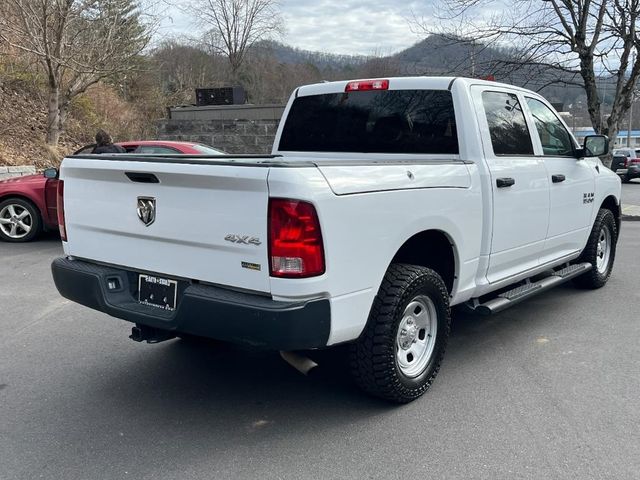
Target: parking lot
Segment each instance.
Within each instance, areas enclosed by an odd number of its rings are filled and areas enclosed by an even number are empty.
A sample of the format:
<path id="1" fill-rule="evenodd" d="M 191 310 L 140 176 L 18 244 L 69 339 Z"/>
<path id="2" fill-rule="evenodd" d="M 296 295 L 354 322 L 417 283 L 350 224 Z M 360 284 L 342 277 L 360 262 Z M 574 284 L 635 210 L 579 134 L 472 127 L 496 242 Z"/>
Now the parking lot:
<path id="1" fill-rule="evenodd" d="M 451 340 L 440 375 L 427 395 L 407 406 L 392 406 L 362 395 L 340 368 L 339 355 L 320 356 L 321 378 L 305 378 L 283 362 L 276 353 L 253 351 L 231 346 L 171 340 L 157 345 L 139 344 L 127 339 L 131 325 L 66 301 L 56 293 L 49 271 L 50 260 L 61 254 L 59 239 L 52 235 L 39 242 L 20 245 L 0 244 L 0 479 L 33 479 L 350 478 L 607 478 L 636 479 L 640 468 L 640 303 L 639 282 L 640 222 L 624 222 L 614 274 L 605 289 L 587 292 L 564 286 L 490 318 L 455 315 Z"/>

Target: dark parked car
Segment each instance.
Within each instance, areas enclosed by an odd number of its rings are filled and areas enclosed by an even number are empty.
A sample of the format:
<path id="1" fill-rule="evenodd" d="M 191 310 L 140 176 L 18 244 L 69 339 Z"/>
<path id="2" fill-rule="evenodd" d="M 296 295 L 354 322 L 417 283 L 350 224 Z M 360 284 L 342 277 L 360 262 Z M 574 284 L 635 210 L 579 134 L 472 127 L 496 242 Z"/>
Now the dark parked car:
<path id="1" fill-rule="evenodd" d="M 614 150 L 611 169 L 618 174 L 625 183 L 635 178 L 640 178 L 640 149 L 623 148 Z"/>
<path id="2" fill-rule="evenodd" d="M 25 242 L 35 239 L 42 230 L 58 230 L 56 199 L 58 182 L 56 178 L 56 172 L 48 171 L 49 177 L 39 174 L 13 178 L 0 181 L 0 240 L 11 242 Z M 128 153 L 157 154 L 222 155 L 226 153 L 201 144 L 190 142 L 166 141 L 139 141 L 135 142 L 118 142 Z M 73 154 L 86 154 L 92 152 L 94 145 L 87 145 Z"/>

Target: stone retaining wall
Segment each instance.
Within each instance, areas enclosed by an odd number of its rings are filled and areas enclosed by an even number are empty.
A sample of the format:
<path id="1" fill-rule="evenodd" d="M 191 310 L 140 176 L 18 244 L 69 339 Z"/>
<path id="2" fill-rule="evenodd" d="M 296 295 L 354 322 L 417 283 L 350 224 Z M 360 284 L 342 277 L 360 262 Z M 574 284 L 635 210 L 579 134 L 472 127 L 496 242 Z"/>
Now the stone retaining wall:
<path id="1" fill-rule="evenodd" d="M 0 181 L 8 178 L 29 175 L 35 174 L 36 170 L 35 166 L 0 166 Z"/>
<path id="2" fill-rule="evenodd" d="M 179 120 L 171 119 L 160 122 L 158 132 L 158 138 L 166 140 L 174 140 L 198 142 L 220 149 L 230 154 L 270 154 L 279 120 Z"/>
<path id="3" fill-rule="evenodd" d="M 160 122 L 158 126 L 158 138 L 166 140 L 177 140 L 203 143 L 222 150 L 230 154 L 266 154 L 270 153 L 277 128 L 284 109 L 282 105 L 228 105 L 230 106 L 174 107 L 168 109 L 168 118 Z"/>

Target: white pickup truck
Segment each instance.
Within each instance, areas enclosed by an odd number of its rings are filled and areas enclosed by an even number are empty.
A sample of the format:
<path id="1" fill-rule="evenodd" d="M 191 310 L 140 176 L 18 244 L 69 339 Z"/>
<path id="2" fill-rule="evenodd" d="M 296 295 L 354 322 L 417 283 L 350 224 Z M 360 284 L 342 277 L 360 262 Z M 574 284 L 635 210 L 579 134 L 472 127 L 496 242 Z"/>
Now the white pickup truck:
<path id="1" fill-rule="evenodd" d="M 609 150 L 606 136 L 589 136 L 581 147 L 548 102 L 536 93 L 509 85 L 473 79 L 420 77 L 331 82 L 300 87 L 292 94 L 275 139 L 272 156 L 78 155 L 66 158 L 61 166 L 58 211 L 65 256 L 54 261 L 52 269 L 57 289 L 66 298 L 136 324 L 131 338 L 153 342 L 189 334 L 286 351 L 317 349 L 350 342 L 350 366 L 357 384 L 369 393 L 396 402 L 408 402 L 424 394 L 439 370 L 450 328 L 450 306 L 462 304 L 480 313 L 494 313 L 570 279 L 583 288 L 603 287 L 611 274 L 620 224 L 620 179 L 596 158 Z"/>

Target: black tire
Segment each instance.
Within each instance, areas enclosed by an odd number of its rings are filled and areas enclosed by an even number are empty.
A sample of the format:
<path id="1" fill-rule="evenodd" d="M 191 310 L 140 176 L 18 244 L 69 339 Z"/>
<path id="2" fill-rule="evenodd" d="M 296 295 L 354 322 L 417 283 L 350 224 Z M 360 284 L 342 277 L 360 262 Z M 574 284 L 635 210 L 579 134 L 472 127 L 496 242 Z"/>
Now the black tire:
<path id="1" fill-rule="evenodd" d="M 7 242 L 17 243 L 22 242 L 28 242 L 36 238 L 42 232 L 42 221 L 40 213 L 37 207 L 29 201 L 21 198 L 9 198 L 0 202 L 0 214 L 8 215 L 6 208 L 11 206 L 15 206 L 19 209 L 23 209 L 28 212 L 30 220 L 28 224 L 30 228 L 29 232 L 24 235 L 19 235 L 24 232 L 17 229 L 17 237 L 13 237 L 4 230 L 4 225 L 0 226 L 0 240 Z"/>
<path id="2" fill-rule="evenodd" d="M 588 289 L 595 289 L 600 288 L 606 284 L 611 274 L 615 258 L 617 239 L 618 233 L 614 215 L 609 209 L 600 209 L 597 215 L 588 240 L 586 245 L 578 261 L 591 263 L 592 269 L 588 272 L 575 278 L 574 282 L 578 287 Z M 598 260 L 599 254 L 598 245 L 604 228 L 608 231 L 611 245 L 608 260 L 602 268 L 598 269 Z"/>
<path id="3" fill-rule="evenodd" d="M 631 177 L 628 175 L 623 175 L 625 176 L 621 177 L 622 179 L 622 183 L 629 183 L 631 181 Z"/>
<path id="4" fill-rule="evenodd" d="M 349 358 L 352 376 L 359 387 L 366 392 L 374 396 L 397 403 L 408 403 L 418 398 L 428 389 L 438 373 L 448 340 L 450 329 L 450 317 L 449 296 L 442 278 L 433 270 L 419 266 L 400 264 L 392 264 L 388 270 L 373 304 L 366 327 L 359 339 L 350 346 Z M 432 303 L 437 318 L 436 322 L 437 328 L 433 349 L 424 368 L 416 375 L 408 376 L 401 370 L 397 352 L 401 352 L 398 341 L 398 333 L 405 311 L 414 300 L 421 297 L 427 297 Z"/>

